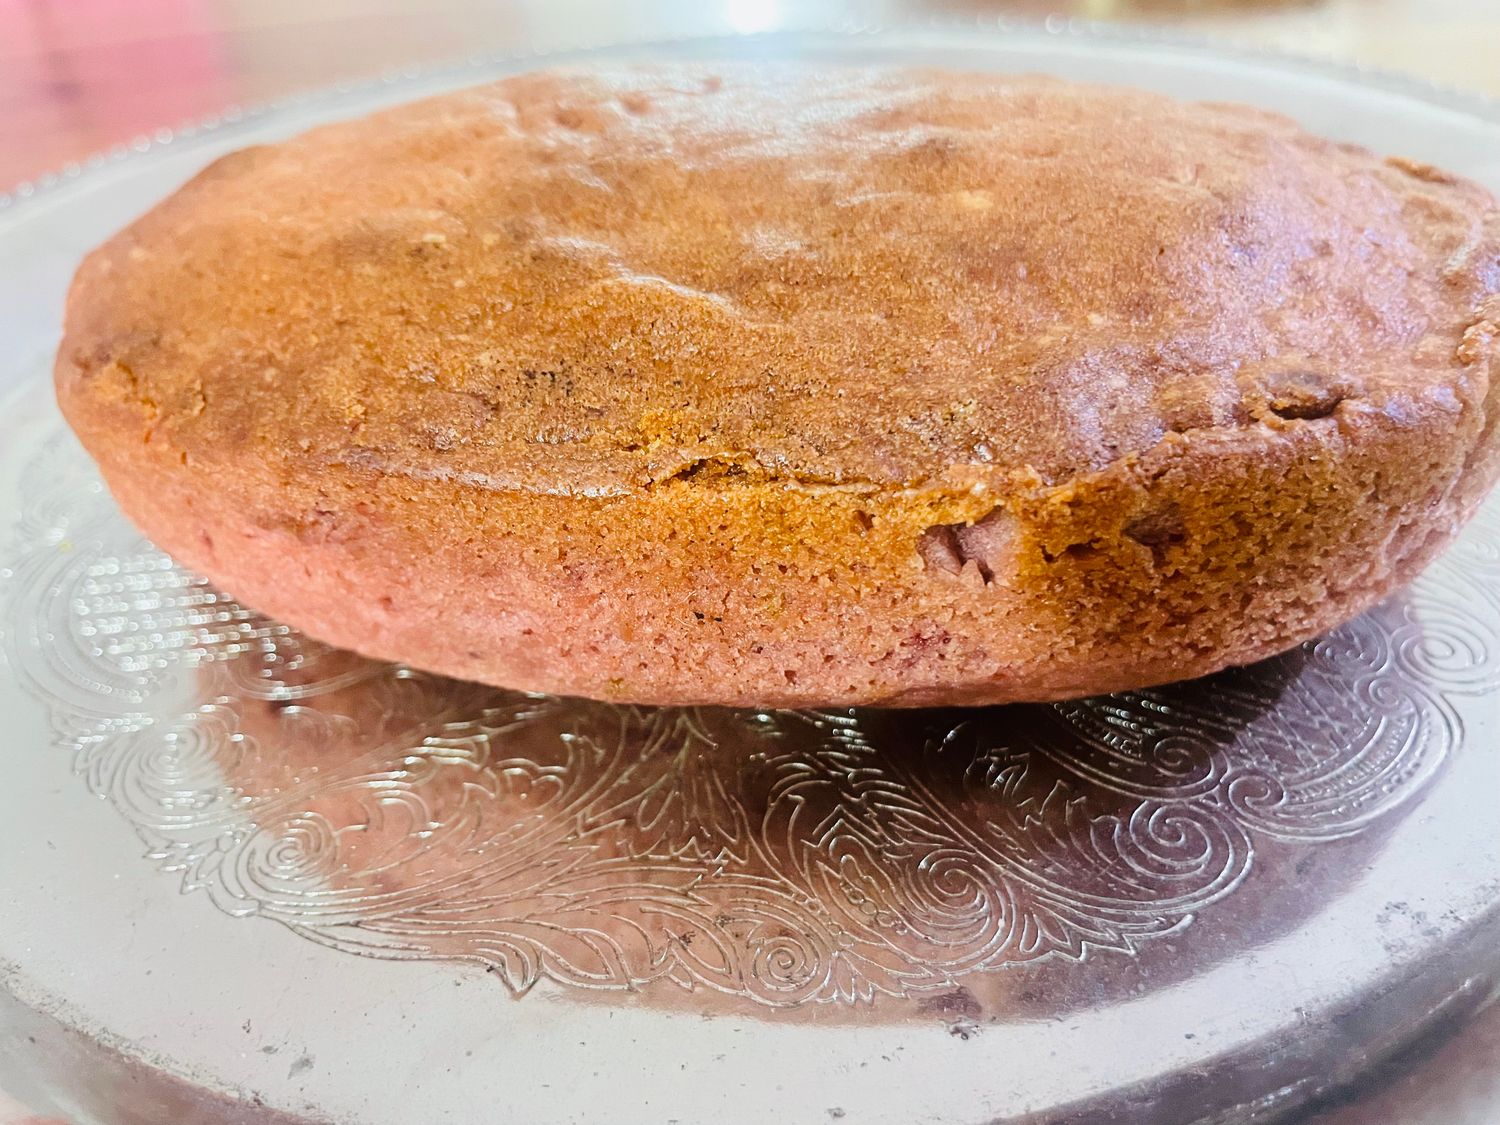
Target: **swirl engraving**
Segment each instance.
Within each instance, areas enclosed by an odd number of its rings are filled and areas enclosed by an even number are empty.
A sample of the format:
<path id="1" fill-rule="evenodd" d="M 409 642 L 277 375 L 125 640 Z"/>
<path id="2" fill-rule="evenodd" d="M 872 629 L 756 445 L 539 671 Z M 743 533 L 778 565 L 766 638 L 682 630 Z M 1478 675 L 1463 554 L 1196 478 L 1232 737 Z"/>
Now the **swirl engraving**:
<path id="1" fill-rule="evenodd" d="M 28 688 L 48 706 L 58 741 L 75 753 L 79 778 L 129 821 L 160 868 L 228 913 L 273 919 L 312 940 L 359 955 L 475 962 L 520 994 L 544 980 L 581 989 L 637 989 L 662 981 L 775 1007 L 910 995 L 1041 959 L 1133 953 L 1233 896 L 1254 869 L 1264 841 L 1302 849 L 1357 834 L 1411 800 L 1461 741 L 1454 696 L 1494 689 L 1500 613 L 1500 531 L 1494 504 L 1412 593 L 1280 659 L 1189 683 L 1055 705 L 919 712 L 656 709 L 541 697 L 442 679 L 330 649 L 247 610 L 157 553 L 122 522 L 71 440 L 52 438 L 31 462 L 5 595 L 3 643 Z"/>

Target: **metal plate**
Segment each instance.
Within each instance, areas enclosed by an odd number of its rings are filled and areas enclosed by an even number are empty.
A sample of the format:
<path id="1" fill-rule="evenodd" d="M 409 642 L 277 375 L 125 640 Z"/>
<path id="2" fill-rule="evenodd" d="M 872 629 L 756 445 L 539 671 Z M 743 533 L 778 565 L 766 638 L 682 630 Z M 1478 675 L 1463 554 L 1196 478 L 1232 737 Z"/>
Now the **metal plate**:
<path id="1" fill-rule="evenodd" d="M 63 286 L 80 253 L 221 151 L 513 68 L 495 65 L 331 96 L 202 133 L 51 190 L 0 217 L 9 395 L 0 417 L 0 855 L 0 1083 L 78 1121 L 763 1121 L 1257 1121 L 1285 1112 L 1486 997 L 1500 967 L 1500 840 L 1491 809 L 1500 781 L 1500 508 L 1492 502 L 1457 546 L 1408 592 L 1318 643 L 1271 662 L 1185 685 L 1061 705 L 920 713 L 652 710 L 531 696 L 449 681 L 332 651 L 250 612 L 168 561 L 125 525 L 57 417 L 44 376 Z M 1440 164 L 1500 185 L 1500 124 L 1473 108 L 1316 70 L 1059 30 L 996 36 L 930 30 L 862 37 L 803 35 L 617 50 L 610 57 L 769 55 L 1049 71 L 1278 107 L 1318 131 Z"/>

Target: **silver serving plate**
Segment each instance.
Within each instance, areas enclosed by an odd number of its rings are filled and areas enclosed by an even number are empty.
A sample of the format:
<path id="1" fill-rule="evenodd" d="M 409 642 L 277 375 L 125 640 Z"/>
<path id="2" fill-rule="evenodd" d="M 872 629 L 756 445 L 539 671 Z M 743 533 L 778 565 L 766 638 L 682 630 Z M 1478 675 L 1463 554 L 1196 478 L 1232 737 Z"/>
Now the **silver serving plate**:
<path id="1" fill-rule="evenodd" d="M 0 1086 L 76 1122 L 832 1122 L 1260 1122 L 1349 1087 L 1406 1043 L 1477 1009 L 1500 978 L 1500 753 L 1500 504 L 1490 504 L 1460 542 L 1407 592 L 1319 642 L 1270 662 L 1188 684 L 1061 705 L 898 713 L 633 708 L 494 690 L 356 658 L 261 618 L 174 565 L 124 523 L 57 415 L 46 376 L 64 286 L 81 253 L 223 151 L 521 67 L 490 64 L 325 96 L 200 131 L 52 186 L 0 212 L 0 328 L 8 345 L 0 392 Z M 1500 187 L 1500 120 L 1479 104 L 1301 65 L 1057 27 L 1033 31 L 923 30 L 867 36 L 802 34 L 612 50 L 589 58 L 787 56 L 1055 73 L 1264 105 L 1294 114 L 1313 130 L 1449 167 Z"/>

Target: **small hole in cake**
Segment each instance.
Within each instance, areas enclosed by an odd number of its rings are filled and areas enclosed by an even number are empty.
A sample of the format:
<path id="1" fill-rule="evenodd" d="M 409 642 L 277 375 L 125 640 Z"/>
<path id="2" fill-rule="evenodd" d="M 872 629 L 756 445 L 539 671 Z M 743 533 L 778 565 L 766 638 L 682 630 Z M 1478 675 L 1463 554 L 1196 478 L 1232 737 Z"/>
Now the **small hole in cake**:
<path id="1" fill-rule="evenodd" d="M 1314 420 L 1330 416 L 1351 392 L 1347 382 L 1334 374 L 1307 367 L 1277 372 L 1269 376 L 1264 384 L 1267 408 L 1273 415 L 1285 420 Z"/>
<path id="2" fill-rule="evenodd" d="M 1013 564 L 1015 530 L 1012 519 L 998 507 L 973 524 L 953 524 L 935 525 L 924 530 L 918 539 L 917 550 L 928 569 L 959 574 L 969 562 L 973 563 L 984 583 L 989 584 L 995 580 L 996 575 L 1008 572 Z"/>
<path id="3" fill-rule="evenodd" d="M 796 685 L 798 681 L 797 673 L 793 670 L 787 669 L 783 671 L 783 675 L 786 681 L 789 685 Z"/>
<path id="4" fill-rule="evenodd" d="M 662 478 L 660 483 L 667 483 L 672 481 L 710 483 L 746 477 L 748 472 L 743 464 L 714 458 L 699 458 L 685 465 Z"/>
<path id="5" fill-rule="evenodd" d="M 917 550 L 927 568 L 957 575 L 963 567 L 963 560 L 959 551 L 956 534 L 957 525 L 946 524 L 933 526 L 924 530 L 918 538 Z"/>
<path id="6" fill-rule="evenodd" d="M 1146 513 L 1127 525 L 1124 530 L 1125 535 L 1140 545 L 1150 550 L 1155 565 L 1161 566 L 1169 549 L 1183 542 L 1186 536 L 1179 512 L 1173 506 Z"/>
<path id="7" fill-rule="evenodd" d="M 862 510 L 857 510 L 854 514 L 855 521 L 860 531 L 864 533 L 870 532 L 874 526 L 874 517 L 869 513 Z"/>
<path id="8" fill-rule="evenodd" d="M 1318 396 L 1302 397 L 1284 395 L 1272 400 L 1269 408 L 1274 415 L 1286 420 L 1313 420 L 1330 416 L 1345 397 L 1341 392 L 1333 391 Z"/>
<path id="9" fill-rule="evenodd" d="M 382 595 L 376 600 L 381 609 L 387 612 L 393 611 L 395 604 L 393 598 L 388 595 Z"/>
<path id="10" fill-rule="evenodd" d="M 1081 561 L 1091 558 L 1099 553 L 1099 547 L 1094 541 L 1069 544 L 1060 552 L 1055 553 L 1044 548 L 1042 550 L 1043 557 L 1049 563 L 1054 563 L 1064 559 L 1076 561 Z"/>

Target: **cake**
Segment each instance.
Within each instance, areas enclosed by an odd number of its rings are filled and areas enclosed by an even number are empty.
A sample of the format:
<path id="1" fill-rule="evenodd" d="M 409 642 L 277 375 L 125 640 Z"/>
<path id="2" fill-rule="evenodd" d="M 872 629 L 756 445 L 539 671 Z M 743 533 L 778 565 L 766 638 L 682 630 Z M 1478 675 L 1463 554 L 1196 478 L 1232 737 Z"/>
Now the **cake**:
<path id="1" fill-rule="evenodd" d="M 1028 76 L 783 65 L 553 71 L 520 75 L 227 155 L 85 259 L 71 288 L 55 377 L 59 403 L 123 510 L 159 546 L 248 605 L 339 647 L 441 673 L 519 689 L 640 703 L 751 706 L 970 705 L 1079 696 L 1191 677 L 1284 651 L 1357 614 L 1413 578 L 1454 536 L 1496 479 L 1500 360 L 1500 210 L 1485 189 L 1432 167 L 1311 136 L 1288 119 L 1255 109 Z"/>

